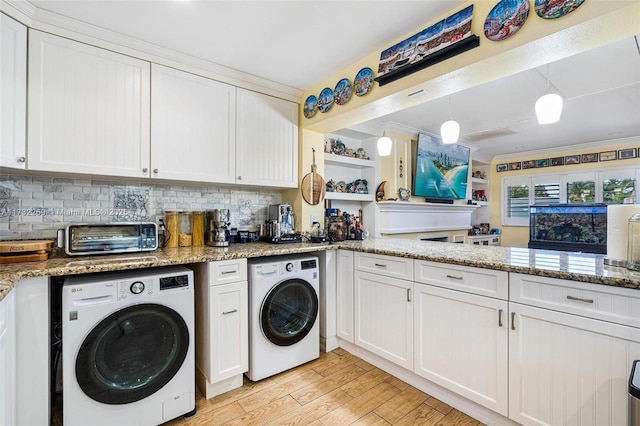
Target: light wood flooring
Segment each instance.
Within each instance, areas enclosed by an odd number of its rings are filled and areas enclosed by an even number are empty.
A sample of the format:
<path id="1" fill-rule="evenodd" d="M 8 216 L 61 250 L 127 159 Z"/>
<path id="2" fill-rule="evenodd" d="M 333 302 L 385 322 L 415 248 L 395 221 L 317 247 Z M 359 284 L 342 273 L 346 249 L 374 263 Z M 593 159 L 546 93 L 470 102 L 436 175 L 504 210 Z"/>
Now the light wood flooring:
<path id="1" fill-rule="evenodd" d="M 478 426 L 483 424 L 472 418 L 341 349 L 321 354 L 320 358 L 291 370 L 258 382 L 245 381 L 244 386 L 206 401 L 200 394 L 196 398 L 197 414 L 189 418 L 178 418 L 162 426 L 239 425 L 388 425 Z"/>

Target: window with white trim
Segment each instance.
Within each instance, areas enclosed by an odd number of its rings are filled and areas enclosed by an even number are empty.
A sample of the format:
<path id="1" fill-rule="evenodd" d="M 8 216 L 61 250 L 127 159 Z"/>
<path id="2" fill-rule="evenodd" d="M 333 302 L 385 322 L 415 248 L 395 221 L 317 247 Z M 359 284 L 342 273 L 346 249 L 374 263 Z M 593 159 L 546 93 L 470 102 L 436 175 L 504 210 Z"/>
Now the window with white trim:
<path id="1" fill-rule="evenodd" d="M 635 186 L 640 178 L 640 168 L 613 168 L 590 172 L 583 172 L 556 174 L 542 174 L 526 177 L 522 176 L 504 177 L 501 181 L 501 222 L 503 226 L 529 226 L 529 206 L 535 204 L 588 204 L 592 203 L 621 204 L 625 198 L 632 198 L 635 203 L 640 202 Z"/>

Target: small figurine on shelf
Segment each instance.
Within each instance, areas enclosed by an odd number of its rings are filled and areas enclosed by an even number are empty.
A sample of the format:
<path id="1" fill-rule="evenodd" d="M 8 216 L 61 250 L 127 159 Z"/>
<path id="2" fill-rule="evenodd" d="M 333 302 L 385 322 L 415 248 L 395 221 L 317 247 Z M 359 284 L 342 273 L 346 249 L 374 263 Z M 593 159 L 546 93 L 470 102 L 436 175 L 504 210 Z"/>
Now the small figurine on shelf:
<path id="1" fill-rule="evenodd" d="M 376 190 L 376 201 L 383 201 L 385 197 L 385 187 L 386 181 L 384 181 L 380 183 Z"/>
<path id="2" fill-rule="evenodd" d="M 326 182 L 326 192 L 334 192 L 335 190 L 335 181 L 332 179 Z"/>
<path id="3" fill-rule="evenodd" d="M 335 139 L 331 138 L 330 138 L 325 141 L 324 150 L 325 153 L 331 153 L 335 144 Z"/>

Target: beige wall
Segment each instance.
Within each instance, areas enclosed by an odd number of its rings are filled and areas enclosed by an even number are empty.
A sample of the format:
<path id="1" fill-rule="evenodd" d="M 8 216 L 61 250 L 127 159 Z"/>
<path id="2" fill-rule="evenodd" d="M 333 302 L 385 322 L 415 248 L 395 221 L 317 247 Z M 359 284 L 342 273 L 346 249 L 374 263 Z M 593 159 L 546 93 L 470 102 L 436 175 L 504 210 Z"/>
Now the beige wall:
<path id="1" fill-rule="evenodd" d="M 640 138 L 639 140 L 597 147 L 581 147 L 573 150 L 539 153 L 523 153 L 522 156 L 508 158 L 496 159 L 491 162 L 489 178 L 490 182 L 489 194 L 491 223 L 493 227 L 500 227 L 502 235 L 501 242 L 502 246 L 527 247 L 529 236 L 529 227 L 523 227 L 503 226 L 501 222 L 501 181 L 503 177 L 524 176 L 543 174 L 588 171 L 618 167 L 640 167 L 640 158 L 633 159 L 581 164 L 574 165 L 521 170 L 517 171 L 496 172 L 496 164 L 548 158 L 570 155 L 640 147 Z"/>

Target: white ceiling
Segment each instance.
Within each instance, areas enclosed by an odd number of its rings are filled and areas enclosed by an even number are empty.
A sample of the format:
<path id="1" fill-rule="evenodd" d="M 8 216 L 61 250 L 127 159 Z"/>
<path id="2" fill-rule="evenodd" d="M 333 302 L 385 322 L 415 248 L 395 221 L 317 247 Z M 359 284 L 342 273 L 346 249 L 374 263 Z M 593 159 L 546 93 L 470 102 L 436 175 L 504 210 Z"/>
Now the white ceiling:
<path id="1" fill-rule="evenodd" d="M 131 37 L 299 89 L 304 90 L 355 62 L 364 55 L 388 45 L 411 30 L 423 27 L 438 17 L 461 6 L 465 1 L 453 0 L 389 1 L 243 0 L 28 0 L 36 7 Z M 535 120 L 534 103 L 546 88 L 546 66 L 455 94 L 451 97 L 452 115 L 461 125 L 461 142 L 477 149 L 476 155 L 490 160 L 494 156 L 554 147 L 640 136 L 640 56 L 636 39 L 631 39 L 551 64 L 549 70 L 551 83 L 566 100 L 560 123 L 540 127 Z M 377 127 L 392 123 L 438 134 L 440 125 L 449 115 L 448 99 L 442 98 L 372 121 Z M 505 136 L 496 136 L 495 131 L 511 133 Z M 494 133 L 494 137 L 479 139 L 488 133 Z"/>
<path id="2" fill-rule="evenodd" d="M 412 0 L 378 1 L 294 0 L 28 0 L 36 7 L 138 39 L 187 54 L 299 89 L 305 90 L 327 77 L 354 63 L 362 57 L 463 4 L 464 0 Z"/>

